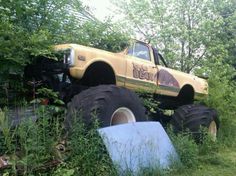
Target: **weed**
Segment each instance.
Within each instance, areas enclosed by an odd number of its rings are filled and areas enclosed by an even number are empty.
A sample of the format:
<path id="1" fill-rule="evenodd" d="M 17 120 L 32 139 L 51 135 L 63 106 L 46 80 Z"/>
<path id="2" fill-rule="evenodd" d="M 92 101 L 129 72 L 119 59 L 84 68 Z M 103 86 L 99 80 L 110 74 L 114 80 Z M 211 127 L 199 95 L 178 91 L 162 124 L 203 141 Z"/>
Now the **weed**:
<path id="1" fill-rule="evenodd" d="M 99 135 L 97 130 L 99 126 L 99 123 L 97 119 L 94 114 L 93 117 L 92 123 L 88 126 L 84 123 L 80 114 L 77 114 L 74 119 L 68 140 L 68 147 L 70 151 L 67 161 L 67 171 L 71 170 L 77 175 L 112 175 L 116 174 L 116 170 L 112 164 L 102 140 Z M 61 167 L 58 169 L 62 169 Z"/>
<path id="2" fill-rule="evenodd" d="M 0 108 L 0 131 L 1 129 L 0 136 L 0 154 L 2 155 L 6 153 L 6 151 L 12 152 L 13 149 L 14 151 L 14 147 L 12 146 L 13 138 L 14 133 L 11 133 L 11 131 L 7 115 L 7 109 L 4 109 L 3 112 Z"/>
<path id="3" fill-rule="evenodd" d="M 232 118 L 232 116 L 226 118 L 222 118 L 221 123 L 221 127 L 219 131 L 218 140 L 218 144 L 219 142 L 222 146 L 223 147 L 235 148 L 236 146 L 236 141 L 233 139 L 236 139 L 236 120 Z"/>
<path id="4" fill-rule="evenodd" d="M 195 142 L 191 134 L 192 133 L 185 132 L 187 133 L 174 134 L 172 129 L 168 129 L 168 133 L 178 154 L 183 165 L 178 165 L 178 167 L 182 166 L 186 168 L 196 168 L 198 165 L 198 157 L 199 151 L 198 146 Z"/>
<path id="5" fill-rule="evenodd" d="M 37 123 L 31 118 L 26 118 L 18 125 L 14 128 L 10 126 L 11 123 L 7 120 L 11 118 L 7 112 L 0 111 L 0 129 L 1 127 L 0 147 L 1 155 L 4 154 L 8 155 L 11 166 L 9 169 L 4 171 L 4 173 L 9 173 L 12 175 L 16 175 L 20 174 L 25 175 L 35 174 L 43 170 L 47 170 L 47 166 L 44 164 L 55 159 L 55 144 L 60 137 L 60 127 L 59 116 L 55 116 L 55 120 L 51 115 L 51 108 L 50 110 L 45 106 L 39 106 L 35 112 L 38 118 Z"/>

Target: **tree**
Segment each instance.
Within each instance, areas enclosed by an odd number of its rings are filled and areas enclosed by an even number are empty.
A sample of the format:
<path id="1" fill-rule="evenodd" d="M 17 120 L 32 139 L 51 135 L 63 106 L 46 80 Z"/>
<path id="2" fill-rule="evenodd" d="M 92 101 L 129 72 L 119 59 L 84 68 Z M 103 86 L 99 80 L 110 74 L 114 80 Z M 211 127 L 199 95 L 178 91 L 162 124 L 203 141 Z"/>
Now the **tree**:
<path id="1" fill-rule="evenodd" d="M 116 26 L 111 24 L 110 21 L 103 23 L 96 19 L 92 14 L 87 7 L 86 7 L 78 0 L 63 0 L 59 1 L 53 0 L 17 0 L 11 1 L 5 0 L 1 0 L 0 9 L 0 87 L 4 87 L 5 90 L 12 88 L 16 90 L 22 89 L 22 80 L 24 67 L 34 61 L 35 56 L 50 54 L 52 45 L 60 43 L 76 43 L 93 46 L 109 50 L 119 50 L 119 45 L 126 40 L 124 33 L 119 30 Z M 8 93 L 6 91 L 2 93 L 4 96 Z"/>
<path id="2" fill-rule="evenodd" d="M 225 56 L 225 60 L 227 64 L 228 63 L 232 65 L 236 68 L 236 62 L 235 58 L 236 52 L 236 45 L 235 47 L 236 39 L 236 2 L 232 0 L 231 0 L 224 2 L 223 2 L 216 0 L 215 2 L 217 5 L 217 10 L 219 14 L 222 18 L 223 19 L 222 30 L 221 34 L 217 36 L 219 40 L 221 40 L 224 44 L 225 48 L 228 52 L 228 56 Z"/>
<path id="3" fill-rule="evenodd" d="M 213 42 L 212 38 L 219 28 L 221 24 L 219 16 L 215 13 L 214 4 L 211 0 L 170 0 L 164 1 L 158 0 L 154 1 L 148 0 L 132 0 L 130 1 L 123 1 L 116 3 L 124 14 L 126 14 L 127 23 L 131 24 L 133 29 L 142 39 L 150 41 L 155 45 L 157 45 L 163 53 L 169 65 L 173 67 L 189 73 L 195 68 L 201 65 L 208 55 L 210 51 L 208 47 L 209 43 Z"/>

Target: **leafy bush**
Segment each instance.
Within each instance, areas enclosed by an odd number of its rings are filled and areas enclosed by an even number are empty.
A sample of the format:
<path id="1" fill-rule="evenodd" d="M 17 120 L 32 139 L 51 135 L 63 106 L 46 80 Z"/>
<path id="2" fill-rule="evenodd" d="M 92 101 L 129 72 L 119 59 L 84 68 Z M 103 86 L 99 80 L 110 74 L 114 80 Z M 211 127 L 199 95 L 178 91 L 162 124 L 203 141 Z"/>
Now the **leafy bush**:
<path id="1" fill-rule="evenodd" d="M 68 144 L 67 146 L 70 151 L 67 159 L 66 160 L 66 164 L 59 167 L 54 173 L 58 173 L 58 170 L 61 170 L 72 173 L 75 175 L 116 175 L 116 170 L 111 161 L 102 140 L 99 135 L 97 130 L 99 126 L 98 120 L 94 117 L 92 124 L 88 126 L 84 124 L 82 119 L 81 114 L 77 114 L 72 124 L 73 124 L 70 130 L 68 138 Z"/>
<path id="2" fill-rule="evenodd" d="M 236 113 L 235 108 L 236 110 L 236 83 L 233 79 L 235 75 L 235 69 L 228 65 L 224 63 L 220 62 L 219 64 L 215 63 L 210 75 L 209 84 L 209 95 L 208 99 L 205 100 L 205 103 L 209 106 L 215 108 L 217 111 L 221 121 L 219 130 L 218 139 L 219 143 L 220 143 L 229 147 L 236 146 L 236 142 L 232 139 L 236 138 L 236 121 L 234 117 L 235 117 Z"/>
<path id="3" fill-rule="evenodd" d="M 236 94 L 236 85 L 233 79 L 234 73 L 234 72 L 233 68 L 226 64 L 221 63 L 223 64 L 219 65 L 214 65 L 214 69 L 212 69 L 212 71 L 210 75 L 209 84 L 209 96 L 206 100 L 205 102 L 208 106 L 213 107 L 217 110 L 222 117 L 225 117 L 230 116 L 235 114 L 236 102 L 236 98 L 235 100 Z"/>
<path id="4" fill-rule="evenodd" d="M 232 139 L 236 139 L 236 124 L 235 115 L 233 116 L 223 117 L 221 120 L 221 125 L 219 130 L 218 139 L 218 143 L 223 147 L 228 147 L 234 149 L 236 146 L 236 141 Z"/>

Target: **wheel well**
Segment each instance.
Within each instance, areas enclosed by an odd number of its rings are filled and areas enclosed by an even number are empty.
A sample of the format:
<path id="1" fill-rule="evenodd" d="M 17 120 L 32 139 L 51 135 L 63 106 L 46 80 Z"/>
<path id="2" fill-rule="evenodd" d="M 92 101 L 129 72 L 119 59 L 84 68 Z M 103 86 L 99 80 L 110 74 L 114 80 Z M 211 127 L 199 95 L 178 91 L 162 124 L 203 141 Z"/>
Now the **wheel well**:
<path id="1" fill-rule="evenodd" d="M 100 61 L 92 64 L 87 68 L 84 75 L 82 79 L 82 84 L 86 86 L 95 86 L 103 84 L 116 84 L 116 81 L 115 74 L 111 66 L 108 64 L 104 62 L 100 62 Z"/>
<path id="2" fill-rule="evenodd" d="M 188 85 L 184 85 L 181 89 L 178 95 L 178 100 L 182 105 L 186 104 L 190 104 L 193 103 L 194 99 L 194 90 L 192 86 L 187 84 Z"/>

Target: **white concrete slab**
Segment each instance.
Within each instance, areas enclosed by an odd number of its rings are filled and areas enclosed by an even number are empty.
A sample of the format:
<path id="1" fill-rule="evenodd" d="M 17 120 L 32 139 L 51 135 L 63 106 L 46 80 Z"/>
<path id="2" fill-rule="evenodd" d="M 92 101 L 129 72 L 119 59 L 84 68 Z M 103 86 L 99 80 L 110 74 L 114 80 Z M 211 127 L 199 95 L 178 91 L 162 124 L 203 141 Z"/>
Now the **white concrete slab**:
<path id="1" fill-rule="evenodd" d="M 131 171 L 134 175 L 139 172 L 140 169 L 145 168 L 156 168 L 163 169 L 167 168 L 174 162 L 179 160 L 176 152 L 167 134 L 162 126 L 159 122 L 137 122 L 135 123 L 131 123 L 102 128 L 98 130 L 103 139 L 104 143 L 113 162 L 117 166 L 119 171 L 121 175 L 126 171 Z"/>

